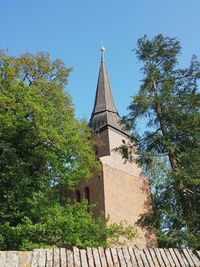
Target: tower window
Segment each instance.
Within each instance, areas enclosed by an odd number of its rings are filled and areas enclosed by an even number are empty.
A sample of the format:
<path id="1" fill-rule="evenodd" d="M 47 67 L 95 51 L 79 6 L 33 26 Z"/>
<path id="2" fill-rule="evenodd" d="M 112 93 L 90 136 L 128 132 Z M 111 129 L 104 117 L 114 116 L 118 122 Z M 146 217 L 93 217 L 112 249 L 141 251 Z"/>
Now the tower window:
<path id="1" fill-rule="evenodd" d="M 79 190 L 77 190 L 76 193 L 76 202 L 81 202 L 81 194 Z"/>
<path id="2" fill-rule="evenodd" d="M 89 187 L 85 187 L 85 198 L 87 201 L 89 205 L 90 203 L 90 192 Z"/>
<path id="3" fill-rule="evenodd" d="M 98 146 L 96 146 L 94 147 L 95 151 L 95 155 L 98 155 Z"/>
<path id="4" fill-rule="evenodd" d="M 121 148 L 122 156 L 124 159 L 128 159 L 129 155 L 128 150 L 128 145 L 127 147 L 126 143 L 124 139 L 122 139 L 122 144 Z"/>

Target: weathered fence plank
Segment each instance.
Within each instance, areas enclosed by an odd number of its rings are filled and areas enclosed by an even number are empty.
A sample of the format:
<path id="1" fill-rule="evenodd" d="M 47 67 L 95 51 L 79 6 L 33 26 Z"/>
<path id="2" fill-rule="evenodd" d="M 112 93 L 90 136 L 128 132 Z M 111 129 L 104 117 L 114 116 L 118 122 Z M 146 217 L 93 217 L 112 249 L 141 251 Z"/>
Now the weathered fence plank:
<path id="1" fill-rule="evenodd" d="M 135 254 L 136 259 L 138 264 L 138 266 L 146 267 L 143 262 L 142 258 L 138 249 L 136 248 L 134 248 L 133 251 Z"/>
<path id="2" fill-rule="evenodd" d="M 150 267 L 153 266 L 155 267 L 155 265 L 152 259 L 151 254 L 150 254 L 148 249 L 145 249 L 143 250 L 145 254 L 148 261 Z"/>
<path id="3" fill-rule="evenodd" d="M 53 263 L 53 267 L 60 267 L 60 249 L 59 248 L 55 248 L 54 250 L 53 248 L 53 260 L 54 258 Z"/>
<path id="4" fill-rule="evenodd" d="M 74 258 L 74 266 L 77 267 L 81 266 L 80 263 L 80 258 L 79 249 L 76 247 L 73 248 Z"/>
<path id="5" fill-rule="evenodd" d="M 183 250 L 179 250 L 179 253 L 182 259 L 182 262 L 184 262 L 185 266 L 189 266 L 189 263 L 187 259 L 184 254 Z"/>
<path id="6" fill-rule="evenodd" d="M 118 258 L 119 258 L 120 266 L 124 267 L 125 266 L 126 266 L 125 260 L 123 255 L 122 250 L 119 246 L 116 250 L 117 250 Z"/>
<path id="7" fill-rule="evenodd" d="M 127 247 L 123 247 L 122 249 L 125 261 L 128 267 L 132 267 L 133 265 L 131 261 L 131 258 Z"/>
<path id="8" fill-rule="evenodd" d="M 171 267 L 170 262 L 169 262 L 166 254 L 165 253 L 164 249 L 159 249 L 161 256 L 166 266 L 167 267 Z"/>
<path id="9" fill-rule="evenodd" d="M 116 248 L 112 248 L 110 249 L 113 261 L 114 265 L 114 266 L 119 267 L 120 266 L 118 257 L 117 253 Z"/>
<path id="10" fill-rule="evenodd" d="M 138 267 L 139 265 L 138 266 L 137 261 L 134 251 L 133 253 L 133 248 L 132 247 L 128 247 L 128 251 L 130 255 L 131 261 L 133 265 L 133 266 L 137 266 Z"/>
<path id="11" fill-rule="evenodd" d="M 105 254 L 108 266 L 109 267 L 113 267 L 114 265 L 112 259 L 111 253 L 109 248 L 106 248 L 105 250 Z"/>
<path id="12" fill-rule="evenodd" d="M 0 267 L 4 267 L 5 265 L 7 253 L 6 251 L 0 251 Z"/>
<path id="13" fill-rule="evenodd" d="M 158 261 L 160 266 L 165 266 L 165 264 L 162 257 L 160 252 L 159 249 L 154 248 L 153 250 L 155 254 L 155 258 L 156 257 Z"/>
<path id="14" fill-rule="evenodd" d="M 38 267 L 39 262 L 40 250 L 38 249 L 34 250 L 33 251 L 31 263 L 31 267 Z"/>
<path id="15" fill-rule="evenodd" d="M 197 255 L 198 254 L 200 260 L 200 251 L 196 251 Z"/>
<path id="16" fill-rule="evenodd" d="M 99 248 L 98 251 L 99 251 L 99 255 L 101 263 L 101 265 L 102 267 L 106 267 L 109 265 L 107 265 L 105 253 L 103 248 Z"/>
<path id="17" fill-rule="evenodd" d="M 176 267 L 172 257 L 169 251 L 167 250 L 169 249 L 164 249 L 166 255 L 171 267 Z"/>
<path id="18" fill-rule="evenodd" d="M 181 254 L 182 262 L 183 260 L 186 266 L 190 266 L 189 261 L 188 263 L 187 255 L 186 257 L 183 251 L 183 250 L 179 250 L 180 256 Z"/>
<path id="19" fill-rule="evenodd" d="M 177 250 L 179 249 L 155 249 L 151 248 L 140 250 L 136 248 L 129 247 L 107 248 L 108 249 L 100 248 L 95 248 L 79 249 L 74 246 L 73 251 L 64 248 L 44 249 L 37 249 L 30 252 L 9 251 L 5 252 L 0 251 L 0 267 L 200 267 L 200 252 L 187 249 Z"/>
<path id="20" fill-rule="evenodd" d="M 181 267 L 181 266 L 179 262 L 173 249 L 171 248 L 170 247 L 169 251 L 171 255 L 171 256 L 173 259 L 176 267 Z"/>
<path id="21" fill-rule="evenodd" d="M 61 267 L 67 267 L 67 262 L 66 249 L 65 248 L 61 248 L 60 251 L 60 257 L 61 257 L 60 261 Z"/>
<path id="22" fill-rule="evenodd" d="M 142 260 L 145 267 L 151 267 L 149 264 L 146 256 L 144 250 L 140 250 L 138 251 Z"/>
<path id="23" fill-rule="evenodd" d="M 18 267 L 19 259 L 19 252 L 15 251 L 8 251 L 6 257 L 6 259 L 5 266 L 14 267 Z"/>
<path id="24" fill-rule="evenodd" d="M 194 263 L 194 265 L 195 267 L 199 267 L 200 264 L 198 259 L 194 252 L 192 250 L 188 249 L 188 253 L 189 253 Z"/>
<path id="25" fill-rule="evenodd" d="M 46 252 L 46 267 L 53 267 L 53 249 L 47 249 L 45 250 Z"/>
<path id="26" fill-rule="evenodd" d="M 98 249 L 96 248 L 92 248 L 93 255 L 95 264 L 96 267 L 101 267 L 101 265 Z"/>
<path id="27" fill-rule="evenodd" d="M 92 252 L 92 249 L 90 248 L 88 248 L 86 249 L 87 253 L 89 267 L 91 267 L 96 266 L 94 264 L 94 260 Z"/>
<path id="28" fill-rule="evenodd" d="M 39 260 L 39 267 L 45 267 L 46 265 L 46 250 L 44 249 L 40 249 Z"/>
<path id="29" fill-rule="evenodd" d="M 155 253 L 153 249 L 148 249 L 150 256 L 151 254 L 152 260 L 154 264 L 153 266 L 158 267 L 160 267 L 160 265 L 156 257 Z"/>
<path id="30" fill-rule="evenodd" d="M 74 253 L 70 250 L 66 250 L 67 260 L 67 266 L 70 267 L 74 267 Z"/>
<path id="31" fill-rule="evenodd" d="M 184 249 L 182 250 L 185 256 L 185 257 L 191 266 L 194 266 L 194 262 L 193 262 L 191 257 L 190 256 L 190 255 L 186 249 Z"/>
<path id="32" fill-rule="evenodd" d="M 178 259 L 181 266 L 182 267 L 186 267 L 187 266 L 183 260 L 181 255 L 180 254 L 178 249 L 173 249 L 177 257 L 177 259 Z"/>
<path id="33" fill-rule="evenodd" d="M 23 251 L 19 253 L 19 260 L 18 267 L 30 266 L 31 262 L 32 252 L 27 251 Z M 0 266 L 1 267 L 1 263 Z"/>
<path id="34" fill-rule="evenodd" d="M 81 249 L 80 251 L 81 265 L 83 267 L 88 267 L 88 264 L 86 254 L 86 250 L 85 249 Z"/>

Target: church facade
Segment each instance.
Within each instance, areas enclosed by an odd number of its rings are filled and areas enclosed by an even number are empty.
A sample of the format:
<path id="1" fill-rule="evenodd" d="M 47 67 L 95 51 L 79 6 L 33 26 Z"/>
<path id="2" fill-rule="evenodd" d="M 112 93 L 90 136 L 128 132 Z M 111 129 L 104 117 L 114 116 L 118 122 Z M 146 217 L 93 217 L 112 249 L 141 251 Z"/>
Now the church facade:
<path id="1" fill-rule="evenodd" d="M 129 134 L 123 128 L 123 126 L 120 121 L 120 117 L 117 111 L 113 98 L 110 84 L 104 60 L 104 47 L 101 50 L 101 61 L 93 110 L 90 119 L 89 125 L 94 133 L 98 146 L 96 150 L 96 155 L 100 162 L 101 166 L 101 170 L 93 174 L 93 176 L 87 181 L 82 181 L 76 186 L 76 190 L 72 194 L 72 198 L 78 201 L 85 199 L 87 199 L 90 204 L 95 204 L 94 216 L 97 216 L 103 212 L 107 218 L 108 215 L 111 222 L 118 223 L 124 220 L 133 227 L 140 217 L 151 209 L 151 202 L 148 181 L 142 177 L 140 168 L 136 163 L 127 161 L 114 149 L 130 142 Z M 142 229 L 137 226 L 138 236 L 135 241 L 135 244 L 140 247 L 152 246 L 154 237 L 147 229 Z"/>

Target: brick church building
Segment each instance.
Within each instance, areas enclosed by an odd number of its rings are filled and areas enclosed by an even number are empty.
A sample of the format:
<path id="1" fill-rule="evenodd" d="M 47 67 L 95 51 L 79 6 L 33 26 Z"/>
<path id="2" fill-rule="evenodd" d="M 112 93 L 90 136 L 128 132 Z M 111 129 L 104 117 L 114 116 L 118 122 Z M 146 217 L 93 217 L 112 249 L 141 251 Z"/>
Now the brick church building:
<path id="1" fill-rule="evenodd" d="M 109 216 L 111 222 L 119 223 L 121 221 L 126 220 L 128 224 L 134 226 L 138 219 L 145 213 L 151 209 L 151 205 L 148 181 L 142 177 L 140 168 L 136 163 L 125 161 L 121 154 L 115 151 L 115 148 L 127 143 L 130 142 L 129 135 L 120 122 L 120 117 L 117 111 L 112 94 L 111 88 L 104 60 L 104 49 L 102 46 L 101 53 L 101 60 L 93 111 L 92 112 L 89 125 L 94 133 L 98 143 L 96 154 L 101 164 L 101 169 L 98 173 L 94 173 L 92 177 L 87 181 L 82 181 L 76 186 L 76 190 L 72 194 L 72 198 L 78 201 L 85 199 L 87 199 L 90 204 L 95 204 L 94 216 L 98 216 L 103 211 L 106 217 Z M 150 234 L 147 229 L 142 229 L 137 226 L 138 236 L 134 243 L 140 247 L 152 246 L 153 242 L 153 235 Z"/>

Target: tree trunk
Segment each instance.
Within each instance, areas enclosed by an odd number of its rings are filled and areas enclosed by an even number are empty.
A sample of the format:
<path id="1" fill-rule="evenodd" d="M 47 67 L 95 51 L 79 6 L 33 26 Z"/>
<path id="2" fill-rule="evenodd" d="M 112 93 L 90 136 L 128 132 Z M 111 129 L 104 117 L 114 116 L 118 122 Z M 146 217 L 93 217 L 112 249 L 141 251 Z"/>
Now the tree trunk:
<path id="1" fill-rule="evenodd" d="M 163 116 L 163 114 L 160 103 L 156 100 L 155 101 L 155 108 L 158 118 L 160 125 L 161 130 L 166 144 L 167 153 L 170 164 L 175 177 L 174 181 L 175 183 L 177 193 L 182 207 L 183 213 L 183 215 L 187 217 L 188 216 L 192 214 L 191 203 L 189 199 L 188 199 L 185 193 L 185 187 L 183 183 L 178 176 L 179 176 L 181 170 L 176 156 L 175 151 L 169 136 L 165 123 Z M 153 79 L 153 87 L 155 98 L 158 98 L 156 82 Z"/>

